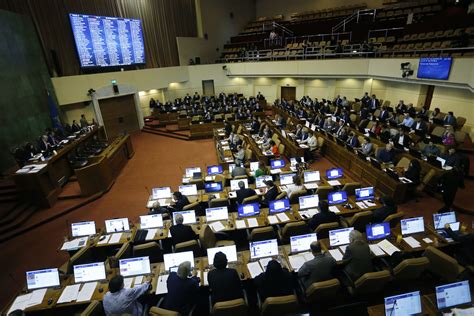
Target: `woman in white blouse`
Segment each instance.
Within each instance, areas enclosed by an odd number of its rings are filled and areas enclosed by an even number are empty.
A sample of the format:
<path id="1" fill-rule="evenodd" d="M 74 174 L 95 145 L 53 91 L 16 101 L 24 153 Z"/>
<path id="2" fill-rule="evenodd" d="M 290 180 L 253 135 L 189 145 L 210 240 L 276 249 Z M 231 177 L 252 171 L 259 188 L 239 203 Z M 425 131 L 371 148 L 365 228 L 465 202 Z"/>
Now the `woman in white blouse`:
<path id="1" fill-rule="evenodd" d="M 287 197 L 290 198 L 293 193 L 297 191 L 304 190 L 305 188 L 303 184 L 302 183 L 301 178 L 296 175 L 294 176 L 293 177 L 293 184 L 287 185 L 285 190 L 283 190 L 287 193 Z"/>

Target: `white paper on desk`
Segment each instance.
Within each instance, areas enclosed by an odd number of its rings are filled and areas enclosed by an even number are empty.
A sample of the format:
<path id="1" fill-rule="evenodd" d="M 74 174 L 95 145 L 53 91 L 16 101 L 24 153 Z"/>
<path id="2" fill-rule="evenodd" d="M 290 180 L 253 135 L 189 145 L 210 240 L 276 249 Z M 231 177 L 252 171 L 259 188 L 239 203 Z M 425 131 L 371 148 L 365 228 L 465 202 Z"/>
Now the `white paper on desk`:
<path id="1" fill-rule="evenodd" d="M 376 205 L 376 203 L 372 203 L 367 200 L 365 200 L 364 203 L 369 207 L 377 206 Z"/>
<path id="2" fill-rule="evenodd" d="M 416 248 L 421 247 L 421 245 L 416 239 L 411 236 L 407 237 L 404 237 L 403 240 L 412 248 Z"/>
<path id="3" fill-rule="evenodd" d="M 154 202 L 156 201 L 153 200 L 149 200 L 147 203 L 146 208 L 153 208 Z"/>
<path id="4" fill-rule="evenodd" d="M 360 202 L 356 202 L 356 205 L 361 209 L 365 209 L 369 207 L 363 202 L 361 200 Z"/>
<path id="5" fill-rule="evenodd" d="M 301 268 L 306 261 L 304 256 L 297 254 L 298 255 L 294 255 L 288 256 L 288 259 L 291 267 L 296 273 Z"/>
<path id="6" fill-rule="evenodd" d="M 110 239 L 110 236 L 112 235 L 105 235 L 101 237 L 104 237 L 104 239 L 98 241 L 97 243 L 98 245 L 107 244 L 109 239 Z"/>
<path id="7" fill-rule="evenodd" d="M 391 243 L 387 240 L 385 239 L 383 240 L 377 244 L 381 249 L 389 255 L 391 256 L 394 252 L 401 251 Z"/>
<path id="8" fill-rule="evenodd" d="M 8 315 L 13 311 L 18 309 L 23 310 L 27 308 L 28 307 L 28 303 L 32 295 L 32 293 L 28 293 L 30 294 L 21 295 L 17 297 L 16 298 L 10 308 L 6 315 Z"/>
<path id="9" fill-rule="evenodd" d="M 256 227 L 258 226 L 258 222 L 256 218 L 251 218 L 247 219 L 247 224 L 249 228 Z"/>
<path id="10" fill-rule="evenodd" d="M 274 174 L 278 174 L 282 172 L 282 170 L 280 169 L 273 169 L 269 171 L 271 172 L 270 173 L 273 175 Z"/>
<path id="11" fill-rule="evenodd" d="M 134 279 L 134 287 L 143 283 L 143 277 L 142 275 L 140 276 L 136 276 Z"/>
<path id="12" fill-rule="evenodd" d="M 305 144 L 299 144 L 299 147 L 302 148 L 309 148 L 309 146 Z"/>
<path id="13" fill-rule="evenodd" d="M 185 184 L 189 183 L 191 179 L 192 178 L 184 177 L 182 179 L 182 183 Z"/>
<path id="14" fill-rule="evenodd" d="M 290 219 L 286 214 L 282 212 L 283 213 L 280 213 L 276 214 L 276 215 L 281 222 L 285 222 L 290 221 Z"/>
<path id="15" fill-rule="evenodd" d="M 271 257 L 267 257 L 269 258 L 265 258 L 259 259 L 260 266 L 261 266 L 263 270 L 266 270 L 266 268 L 268 264 L 272 259 Z"/>
<path id="16" fill-rule="evenodd" d="M 130 278 L 124 278 L 124 288 L 130 288 L 132 287 L 133 277 L 128 277 Z"/>
<path id="17" fill-rule="evenodd" d="M 83 284 L 82 288 L 78 294 L 77 297 L 76 301 L 79 302 L 89 301 L 92 297 L 97 285 L 97 282 L 89 282 L 91 283 L 87 283 Z"/>
<path id="18" fill-rule="evenodd" d="M 169 206 L 170 204 L 170 199 L 158 199 L 157 201 L 159 202 L 160 206 Z"/>
<path id="19" fill-rule="evenodd" d="M 303 185 L 307 188 L 305 189 L 316 189 L 318 188 L 318 184 L 316 182 L 312 182 L 310 183 L 306 183 Z M 295 169 L 294 171 L 296 171 Z"/>
<path id="20" fill-rule="evenodd" d="M 217 222 L 214 222 L 208 225 L 212 228 L 212 229 L 214 232 L 218 232 L 224 230 L 225 230 L 225 226 L 219 221 L 215 221 Z"/>
<path id="21" fill-rule="evenodd" d="M 429 238 L 423 238 L 423 241 L 428 244 L 432 243 L 433 241 Z"/>
<path id="22" fill-rule="evenodd" d="M 208 280 L 208 271 L 204 271 L 202 272 L 203 278 L 203 282 L 204 286 L 208 286 L 209 285 Z"/>
<path id="23" fill-rule="evenodd" d="M 169 276 L 168 274 L 164 275 L 160 275 L 157 282 L 156 295 L 162 294 L 166 294 L 167 292 L 167 280 Z"/>
<path id="24" fill-rule="evenodd" d="M 315 208 L 311 209 L 301 210 L 299 211 L 300 215 L 306 215 L 308 219 L 313 217 L 315 215 L 319 213 L 319 210 Z"/>
<path id="25" fill-rule="evenodd" d="M 236 228 L 238 229 L 242 229 L 247 227 L 246 224 L 245 220 L 236 220 L 235 223 Z"/>
<path id="26" fill-rule="evenodd" d="M 340 251 L 339 249 L 330 249 L 329 252 L 333 258 L 337 261 L 341 261 L 343 259 L 343 255 Z"/>
<path id="27" fill-rule="evenodd" d="M 263 272 L 263 271 L 259 263 L 260 262 L 249 262 L 248 264 L 247 262 L 247 267 L 251 276 L 251 278 L 254 278 Z"/>
<path id="28" fill-rule="evenodd" d="M 47 289 L 40 289 L 32 292 L 29 300 L 26 307 L 29 307 L 41 304 L 43 302 Z"/>
<path id="29" fill-rule="evenodd" d="M 470 308 L 463 309 L 457 308 L 453 308 L 451 311 L 454 313 L 451 315 L 460 316 L 470 316 L 474 315 L 474 307 L 472 307 Z"/>
<path id="30" fill-rule="evenodd" d="M 154 228 L 153 229 L 149 229 L 147 230 L 147 234 L 145 240 L 150 240 L 154 239 L 155 236 L 158 230 L 159 229 Z"/>
<path id="31" fill-rule="evenodd" d="M 340 211 L 337 206 L 329 206 L 329 211 L 330 211 L 337 214 L 338 213 L 340 213 Z"/>
<path id="32" fill-rule="evenodd" d="M 205 179 L 205 181 L 213 181 L 214 180 L 214 176 L 206 176 Z"/>
<path id="33" fill-rule="evenodd" d="M 119 243 L 122 236 L 122 233 L 113 233 L 111 236 L 111 237 L 108 243 L 110 244 Z"/>
<path id="34" fill-rule="evenodd" d="M 62 246 L 61 250 L 64 250 L 68 251 L 69 250 L 73 250 L 81 248 L 87 244 L 88 238 L 89 237 L 79 237 L 81 238 L 77 238 L 70 241 L 64 242 L 64 244 Z"/>
<path id="35" fill-rule="evenodd" d="M 229 198 L 236 198 L 237 196 L 236 192 L 232 191 L 228 193 Z"/>
<path id="36" fill-rule="evenodd" d="M 278 224 L 279 222 L 278 218 L 274 215 L 270 215 L 267 217 L 268 221 L 271 225 Z"/>
<path id="37" fill-rule="evenodd" d="M 67 286 L 66 287 L 62 292 L 57 302 L 57 304 L 71 302 L 77 299 L 79 291 L 81 284 L 76 284 Z"/>
<path id="38" fill-rule="evenodd" d="M 344 253 L 345 255 L 346 250 L 348 245 L 343 245 L 339 246 L 339 248 L 343 255 Z"/>
<path id="39" fill-rule="evenodd" d="M 341 184 L 338 180 L 331 180 L 327 182 L 329 183 L 328 184 L 332 186 L 342 185 Z"/>
<path id="40" fill-rule="evenodd" d="M 376 256 L 383 256 L 385 254 L 383 250 L 376 244 L 369 244 L 369 247 L 372 253 Z"/>

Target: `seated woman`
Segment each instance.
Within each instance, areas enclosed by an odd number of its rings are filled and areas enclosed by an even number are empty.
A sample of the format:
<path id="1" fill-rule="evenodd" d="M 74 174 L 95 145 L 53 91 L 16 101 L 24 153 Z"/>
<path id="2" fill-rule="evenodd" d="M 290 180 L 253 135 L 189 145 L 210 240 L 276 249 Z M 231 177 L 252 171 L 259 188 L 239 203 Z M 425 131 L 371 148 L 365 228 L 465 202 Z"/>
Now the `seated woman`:
<path id="1" fill-rule="evenodd" d="M 304 185 L 302 184 L 301 177 L 297 176 L 299 175 L 294 175 L 296 176 L 293 176 L 293 184 L 287 185 L 285 190 L 284 188 L 284 190 L 287 194 L 288 198 L 292 198 L 291 197 L 294 192 L 300 191 L 305 189 Z"/>
<path id="2" fill-rule="evenodd" d="M 280 155 L 278 148 L 278 147 L 274 141 L 272 140 L 269 141 L 272 154 L 276 157 L 279 157 Z"/>
<path id="3" fill-rule="evenodd" d="M 260 160 L 258 165 L 258 169 L 255 172 L 255 178 L 257 178 L 263 175 L 270 175 L 270 169 L 266 166 L 264 161 Z"/>
<path id="4" fill-rule="evenodd" d="M 451 126 L 447 126 L 442 136 L 442 143 L 446 146 L 452 146 L 456 145 L 455 137 L 454 134 L 453 129 Z"/>
<path id="5" fill-rule="evenodd" d="M 273 297 L 289 295 L 293 294 L 293 285 L 292 278 L 290 272 L 286 268 L 282 268 L 279 262 L 275 260 L 271 260 L 267 266 L 266 271 L 257 276 L 254 280 L 259 295 L 262 303 L 269 297 Z"/>

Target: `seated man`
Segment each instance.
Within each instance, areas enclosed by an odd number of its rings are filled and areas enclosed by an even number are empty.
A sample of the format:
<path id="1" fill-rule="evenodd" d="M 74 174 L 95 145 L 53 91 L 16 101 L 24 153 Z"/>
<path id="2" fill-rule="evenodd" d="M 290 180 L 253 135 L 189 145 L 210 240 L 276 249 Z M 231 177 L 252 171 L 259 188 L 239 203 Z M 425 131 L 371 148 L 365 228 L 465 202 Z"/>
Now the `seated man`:
<path id="1" fill-rule="evenodd" d="M 441 153 L 440 149 L 438 146 L 434 145 L 432 141 L 430 141 L 429 144 L 424 147 L 422 153 L 426 156 L 439 156 Z"/>
<path id="2" fill-rule="evenodd" d="M 231 176 L 234 178 L 238 176 L 248 176 L 246 168 L 241 164 L 236 164 L 236 165 L 232 171 Z"/>
<path id="3" fill-rule="evenodd" d="M 226 255 L 222 252 L 217 252 L 214 257 L 213 262 L 214 269 L 208 272 L 208 281 L 211 293 L 212 304 L 223 301 L 238 299 L 243 297 L 242 285 L 238 274 L 235 269 L 227 268 L 227 260 Z"/>
<path id="4" fill-rule="evenodd" d="M 250 188 L 245 188 L 245 184 L 242 180 L 238 182 L 239 190 L 236 191 L 237 198 L 237 202 L 238 204 L 242 204 L 243 200 L 246 198 L 253 196 L 257 194 L 254 189 Z"/>
<path id="5" fill-rule="evenodd" d="M 365 155 L 367 156 L 371 154 L 373 146 L 369 137 L 365 137 L 362 144 L 360 151 Z"/>
<path id="6" fill-rule="evenodd" d="M 394 136 L 392 140 L 394 144 L 397 148 L 402 147 L 408 148 L 410 145 L 412 141 L 410 137 L 402 127 L 401 129 L 400 127 L 399 132 L 396 136 Z"/>
<path id="7" fill-rule="evenodd" d="M 308 288 L 312 283 L 326 281 L 335 277 L 333 275 L 333 270 L 336 266 L 336 262 L 334 258 L 328 253 L 322 251 L 319 241 L 313 241 L 310 246 L 311 251 L 314 257 L 312 260 L 305 262 L 298 272 L 298 277 L 303 283 L 305 288 Z"/>
<path id="8" fill-rule="evenodd" d="M 267 188 L 267 192 L 265 193 L 263 201 L 261 202 L 262 206 L 268 206 L 270 201 L 272 201 L 276 200 L 277 195 L 278 197 L 279 192 L 277 187 L 272 180 L 268 180 L 264 182 L 266 184 Z"/>
<path id="9" fill-rule="evenodd" d="M 379 208 L 373 210 L 373 215 L 372 222 L 375 223 L 380 223 L 384 221 L 386 217 L 397 212 L 397 206 L 391 197 L 387 196 L 383 196 L 378 200 L 384 205 Z"/>
<path id="10" fill-rule="evenodd" d="M 271 260 L 267 265 L 266 270 L 257 276 L 254 280 L 258 292 L 260 296 L 261 301 L 264 302 L 266 298 L 271 297 L 285 296 L 293 294 L 293 279 L 291 273 L 285 268 L 283 268 L 279 262 L 275 260 Z"/>
<path id="11" fill-rule="evenodd" d="M 311 231 L 314 231 L 319 225 L 327 223 L 335 222 L 339 222 L 339 216 L 329 210 L 329 207 L 327 202 L 323 200 L 319 200 L 319 206 L 320 212 L 314 215 L 313 216 L 308 223 L 309 228 L 310 227 Z"/>
<path id="12" fill-rule="evenodd" d="M 176 223 L 177 224 L 170 227 L 170 231 L 172 239 L 173 244 L 175 245 L 179 243 L 188 241 L 196 239 L 196 234 L 193 229 L 189 226 L 183 224 L 184 220 L 183 216 L 181 214 L 177 214 L 175 218 Z"/>
<path id="13" fill-rule="evenodd" d="M 393 150 L 393 145 L 389 143 L 390 144 L 386 144 L 385 148 L 379 151 L 376 158 L 380 161 L 384 163 L 393 163 L 395 156 L 395 154 Z"/>
<path id="14" fill-rule="evenodd" d="M 406 114 L 405 112 L 403 121 L 398 125 L 400 125 L 404 126 L 410 129 L 415 122 L 413 118 L 407 113 Z"/>
<path id="15" fill-rule="evenodd" d="M 234 158 L 237 165 L 239 165 L 245 162 L 245 150 L 242 145 L 238 145 L 237 147 L 237 151 L 234 155 Z"/>
<path id="16" fill-rule="evenodd" d="M 191 264 L 188 260 L 179 265 L 177 272 L 170 272 L 167 282 L 167 289 L 168 291 L 163 303 L 163 308 L 178 312 L 182 315 L 187 315 L 193 307 L 197 295 L 199 291 L 199 285 L 200 279 L 195 276 L 191 276 Z"/>
<path id="17" fill-rule="evenodd" d="M 133 288 L 124 288 L 123 276 L 119 275 L 115 275 L 109 282 L 109 292 L 106 293 L 103 299 L 103 305 L 106 315 L 120 315 L 125 313 L 138 316 L 143 314 L 143 308 L 142 303 L 138 302 L 138 298 L 147 292 L 151 287 L 151 283 L 147 281 L 142 284 L 134 286 Z"/>
<path id="18" fill-rule="evenodd" d="M 184 207 L 190 203 L 187 197 L 180 192 L 178 191 L 177 191 L 173 193 L 172 198 L 173 201 L 169 208 L 171 211 L 172 212 L 178 211 L 182 211 Z"/>
<path id="19" fill-rule="evenodd" d="M 448 149 L 447 153 L 443 154 L 441 158 L 445 159 L 445 166 L 449 166 L 459 168 L 461 164 L 461 161 L 459 156 L 456 152 L 456 149 L 452 147 Z"/>
<path id="20" fill-rule="evenodd" d="M 353 282 L 360 278 L 364 274 L 373 271 L 373 267 L 371 259 L 372 257 L 369 246 L 359 231 L 355 230 L 350 232 L 349 239 L 350 243 L 347 247 L 342 260 L 348 261 L 344 269 Z"/>

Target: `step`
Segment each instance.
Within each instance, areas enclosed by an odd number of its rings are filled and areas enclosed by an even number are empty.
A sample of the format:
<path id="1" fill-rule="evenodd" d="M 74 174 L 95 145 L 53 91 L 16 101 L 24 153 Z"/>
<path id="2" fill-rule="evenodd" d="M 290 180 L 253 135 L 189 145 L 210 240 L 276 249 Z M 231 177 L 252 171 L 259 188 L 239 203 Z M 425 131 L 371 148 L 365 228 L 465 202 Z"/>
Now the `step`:
<path id="1" fill-rule="evenodd" d="M 18 195 L 18 192 L 15 186 L 14 187 L 10 187 L 0 188 L 0 196 Z"/>
<path id="2" fill-rule="evenodd" d="M 184 135 L 174 133 L 170 133 L 166 132 L 156 129 L 145 127 L 141 130 L 144 132 L 145 132 L 162 136 L 188 141 L 189 139 L 189 137 Z"/>
<path id="3" fill-rule="evenodd" d="M 7 223 L 0 226 L 0 235 L 13 233 L 13 231 L 20 227 L 23 224 L 37 211 L 37 207 L 31 205 L 25 209 L 12 221 Z"/>
<path id="4" fill-rule="evenodd" d="M 19 202 L 10 207 L 8 214 L 7 214 L 0 219 L 0 227 L 5 224 L 9 222 L 14 221 L 15 217 L 20 216 L 23 211 L 31 205 L 29 202 Z"/>
<path id="5" fill-rule="evenodd" d="M 11 177 L 10 177 L 0 180 L 0 190 L 4 189 L 15 188 L 16 186 L 15 182 L 14 181 Z"/>
<path id="6" fill-rule="evenodd" d="M 0 204 L 11 202 L 14 202 L 19 200 L 18 192 L 17 194 L 11 195 L 0 196 Z"/>

